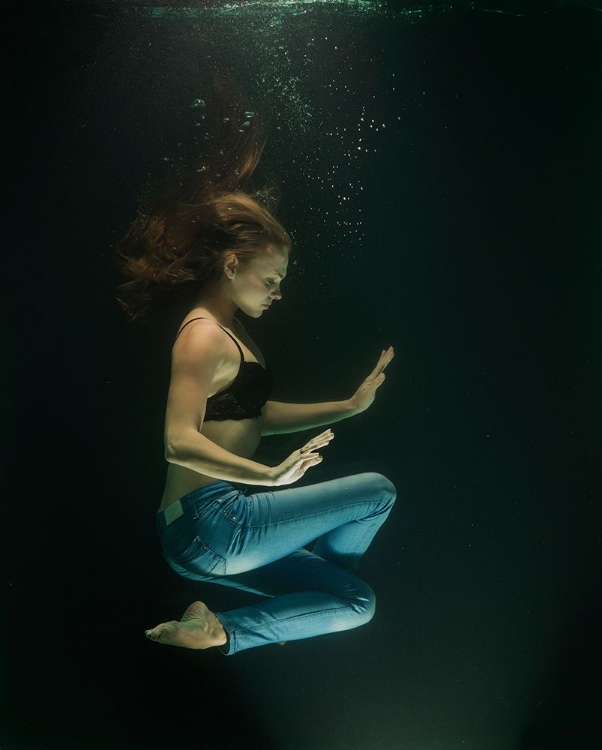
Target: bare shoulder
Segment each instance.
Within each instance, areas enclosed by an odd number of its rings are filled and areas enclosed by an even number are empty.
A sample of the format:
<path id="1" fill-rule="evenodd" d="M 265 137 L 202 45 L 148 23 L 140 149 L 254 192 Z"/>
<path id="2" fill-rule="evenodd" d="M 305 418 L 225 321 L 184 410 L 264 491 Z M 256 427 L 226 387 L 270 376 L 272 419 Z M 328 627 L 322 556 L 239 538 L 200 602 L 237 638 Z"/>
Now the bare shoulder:
<path id="1" fill-rule="evenodd" d="M 205 362 L 211 361 L 216 364 L 228 356 L 229 341 L 220 327 L 214 320 L 202 318 L 190 321 L 181 328 L 172 350 L 172 357 L 173 361 L 188 362 L 201 360 Z"/>

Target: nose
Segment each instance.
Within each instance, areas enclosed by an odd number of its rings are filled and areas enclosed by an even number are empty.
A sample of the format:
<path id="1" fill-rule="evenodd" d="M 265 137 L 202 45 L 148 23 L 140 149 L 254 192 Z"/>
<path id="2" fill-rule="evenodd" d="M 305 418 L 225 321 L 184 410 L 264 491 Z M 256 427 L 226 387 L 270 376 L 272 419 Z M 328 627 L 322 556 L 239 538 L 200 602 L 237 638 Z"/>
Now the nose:
<path id="1" fill-rule="evenodd" d="M 281 299 L 282 298 L 282 294 L 279 285 L 271 294 L 272 299 L 277 300 Z"/>

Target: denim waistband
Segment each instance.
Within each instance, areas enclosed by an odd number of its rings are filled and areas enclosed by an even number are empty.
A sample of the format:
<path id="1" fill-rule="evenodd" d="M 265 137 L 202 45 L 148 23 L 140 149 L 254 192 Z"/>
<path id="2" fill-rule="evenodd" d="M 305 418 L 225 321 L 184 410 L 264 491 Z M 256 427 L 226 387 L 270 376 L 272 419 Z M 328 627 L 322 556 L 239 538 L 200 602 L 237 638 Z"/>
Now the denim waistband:
<path id="1" fill-rule="evenodd" d="M 157 523 L 160 529 L 165 529 L 175 520 L 185 514 L 194 514 L 195 511 L 199 504 L 204 504 L 229 492 L 244 492 L 248 489 L 246 485 L 220 480 L 207 485 L 200 487 L 185 495 L 171 505 L 164 511 L 159 510 L 156 515 Z"/>

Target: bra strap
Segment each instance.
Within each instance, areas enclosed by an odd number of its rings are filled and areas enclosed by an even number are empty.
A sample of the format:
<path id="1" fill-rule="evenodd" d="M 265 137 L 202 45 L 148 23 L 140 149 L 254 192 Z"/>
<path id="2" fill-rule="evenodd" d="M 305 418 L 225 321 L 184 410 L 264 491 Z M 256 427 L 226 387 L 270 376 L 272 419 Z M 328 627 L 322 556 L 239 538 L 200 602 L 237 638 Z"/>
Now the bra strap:
<path id="1" fill-rule="evenodd" d="M 242 349 L 240 345 L 236 339 L 232 334 L 219 324 L 216 323 L 234 342 L 238 349 L 241 357 L 241 362 L 245 361 L 244 360 L 244 355 Z M 197 317 L 186 322 L 179 331 L 174 341 L 178 338 L 180 334 L 187 325 L 194 321 L 202 319 L 210 319 L 203 317 Z"/>

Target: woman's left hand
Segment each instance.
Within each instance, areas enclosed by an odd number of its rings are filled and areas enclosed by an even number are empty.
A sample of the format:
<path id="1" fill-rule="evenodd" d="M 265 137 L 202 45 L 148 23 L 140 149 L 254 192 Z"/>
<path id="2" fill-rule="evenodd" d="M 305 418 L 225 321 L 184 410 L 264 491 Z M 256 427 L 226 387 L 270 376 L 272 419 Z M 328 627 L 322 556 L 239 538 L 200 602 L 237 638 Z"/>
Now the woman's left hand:
<path id="1" fill-rule="evenodd" d="M 350 399 L 353 408 L 359 412 L 363 412 L 371 405 L 375 398 L 376 391 L 385 380 L 384 370 L 394 357 L 394 351 L 392 346 L 382 352 L 376 366 L 369 376 L 363 381 L 356 392 Z"/>

